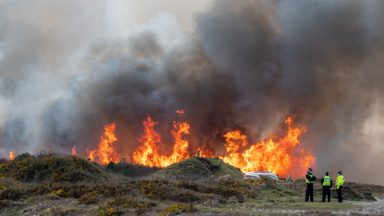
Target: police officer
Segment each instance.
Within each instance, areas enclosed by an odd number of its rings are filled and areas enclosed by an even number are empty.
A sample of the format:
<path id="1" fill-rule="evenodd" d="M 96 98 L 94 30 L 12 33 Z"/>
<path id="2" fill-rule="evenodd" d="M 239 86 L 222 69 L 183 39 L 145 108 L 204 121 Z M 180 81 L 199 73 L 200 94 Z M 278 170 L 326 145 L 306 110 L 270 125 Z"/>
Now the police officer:
<path id="1" fill-rule="evenodd" d="M 337 194 L 338 200 L 338 202 L 343 202 L 342 191 L 343 186 L 345 181 L 345 179 L 341 171 L 338 171 L 336 179 L 336 184 L 335 182 Z"/>
<path id="2" fill-rule="evenodd" d="M 328 201 L 329 203 L 330 201 L 330 196 L 332 184 L 332 180 L 331 177 L 330 177 L 328 172 L 326 172 L 324 177 L 322 178 L 321 182 L 323 187 L 322 188 L 322 202 L 325 202 L 325 198 L 327 195 Z"/>
<path id="3" fill-rule="evenodd" d="M 309 168 L 306 174 L 305 180 L 306 182 L 306 193 L 305 200 L 307 203 L 310 199 L 311 202 L 313 202 L 313 185 L 316 179 L 316 176 L 311 172 L 313 171 L 312 168 Z"/>

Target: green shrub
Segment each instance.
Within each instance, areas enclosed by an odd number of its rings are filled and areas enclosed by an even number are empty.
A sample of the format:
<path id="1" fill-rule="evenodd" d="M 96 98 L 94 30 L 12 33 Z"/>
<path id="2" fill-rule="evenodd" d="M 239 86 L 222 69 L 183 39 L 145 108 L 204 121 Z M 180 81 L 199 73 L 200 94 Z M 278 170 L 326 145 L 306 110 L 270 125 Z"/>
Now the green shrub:
<path id="1" fill-rule="evenodd" d="M 174 215 L 184 213 L 196 212 L 197 210 L 193 205 L 187 204 L 175 204 L 173 205 L 168 207 L 162 210 L 161 215 L 162 216 Z"/>
<path id="2" fill-rule="evenodd" d="M 82 204 L 93 204 L 97 203 L 98 200 L 100 196 L 98 192 L 96 191 L 89 191 L 91 192 L 87 192 L 82 195 L 78 198 L 79 203 Z"/>
<path id="3" fill-rule="evenodd" d="M 98 208 L 97 211 L 96 215 L 99 216 L 116 216 L 121 215 L 124 213 L 117 208 L 118 207 L 108 206 L 102 206 Z"/>
<path id="4" fill-rule="evenodd" d="M 167 197 L 171 191 L 167 190 L 166 186 L 167 188 L 168 183 L 163 181 L 150 181 L 144 180 L 146 181 L 142 181 L 138 182 L 138 186 L 141 193 L 142 193 L 147 197 L 151 199 L 163 199 L 167 198 Z"/>
<path id="5" fill-rule="evenodd" d="M 65 197 L 66 193 L 65 192 L 63 189 L 57 189 L 59 190 L 55 190 L 50 193 L 51 196 L 56 197 Z"/>
<path id="6" fill-rule="evenodd" d="M 42 181 L 65 182 L 73 182 L 95 180 L 102 180 L 106 179 L 106 174 L 102 167 L 80 158 L 69 156 L 61 156 L 53 154 L 41 154 L 37 156 L 31 156 L 28 152 L 20 155 L 13 160 L 0 165 L 0 176 L 8 176 L 14 178 L 14 179 L 28 182 L 35 181 L 41 182 Z"/>
<path id="7" fill-rule="evenodd" d="M 217 158 L 210 158 L 194 157 L 171 165 L 163 169 L 162 169 L 155 173 L 155 176 L 166 178 L 181 179 L 201 179 L 213 177 L 217 178 L 218 177 L 227 176 L 233 178 L 242 178 L 243 174 L 239 169 L 232 166 Z"/>

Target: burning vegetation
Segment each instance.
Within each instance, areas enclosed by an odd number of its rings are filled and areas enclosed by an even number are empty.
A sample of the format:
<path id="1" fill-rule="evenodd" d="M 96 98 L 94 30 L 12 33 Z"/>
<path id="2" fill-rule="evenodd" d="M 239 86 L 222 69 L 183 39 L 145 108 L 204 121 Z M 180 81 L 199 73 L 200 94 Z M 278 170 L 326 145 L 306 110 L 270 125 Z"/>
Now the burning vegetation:
<path id="1" fill-rule="evenodd" d="M 99 162 L 104 165 L 109 163 L 112 162 L 118 162 L 120 159 L 119 155 L 115 147 L 116 143 L 117 139 L 118 140 L 115 134 L 116 125 L 115 123 L 111 123 L 104 126 L 104 134 L 100 137 L 100 141 L 97 149 L 91 150 L 88 151 L 88 157 L 91 161 L 95 161 Z"/>
<path id="2" fill-rule="evenodd" d="M 286 176 L 290 174 L 294 176 L 298 176 L 303 173 L 305 169 L 315 164 L 315 158 L 310 151 L 306 150 L 300 146 L 300 135 L 305 132 L 306 128 L 294 127 L 292 125 L 293 121 L 292 117 L 288 117 L 285 121 L 287 128 L 286 134 L 280 138 L 269 138 L 258 142 L 254 144 L 249 144 L 248 141 L 247 136 L 238 130 L 230 131 L 224 135 L 226 142 L 225 146 L 227 154 L 221 158 L 226 162 L 232 165 L 240 168 L 244 172 L 248 172 L 258 170 L 263 170 L 272 171 L 282 176 Z"/>
<path id="3" fill-rule="evenodd" d="M 16 157 L 16 152 L 14 151 L 10 151 L 9 154 L 9 160 L 14 160 Z"/>
<path id="4" fill-rule="evenodd" d="M 186 121 L 173 121 L 170 133 L 172 137 L 172 152 L 167 154 L 162 150 L 167 146 L 171 146 L 163 142 L 162 137 L 155 129 L 158 122 L 154 121 L 149 114 L 142 123 L 144 130 L 142 135 L 137 139 L 138 145 L 133 151 L 129 157 L 129 161 L 137 164 L 152 167 L 165 167 L 189 158 L 195 155 L 206 157 L 217 157 L 229 164 L 239 168 L 244 172 L 261 170 L 274 172 L 281 176 L 286 176 L 289 174 L 295 177 L 300 175 L 310 166 L 315 165 L 315 159 L 310 150 L 303 147 L 300 142 L 300 136 L 308 130 L 305 127 L 295 126 L 293 122 L 293 117 L 289 116 L 285 121 L 284 133 L 280 136 L 274 136 L 254 143 L 250 143 L 249 138 L 241 130 L 237 129 L 226 132 L 223 136 L 224 152 L 208 150 L 204 145 L 190 145 L 190 138 L 194 135 L 190 133 L 190 124 Z M 105 165 L 111 162 L 120 162 L 125 156 L 117 150 L 118 139 L 115 133 L 116 127 L 116 123 L 111 123 L 104 126 L 104 130 L 96 149 L 87 150 L 87 155 L 88 159 Z M 181 116 L 184 115 L 184 110 L 177 110 L 177 114 Z M 75 147 L 72 148 L 72 155 L 77 155 L 77 151 Z"/>

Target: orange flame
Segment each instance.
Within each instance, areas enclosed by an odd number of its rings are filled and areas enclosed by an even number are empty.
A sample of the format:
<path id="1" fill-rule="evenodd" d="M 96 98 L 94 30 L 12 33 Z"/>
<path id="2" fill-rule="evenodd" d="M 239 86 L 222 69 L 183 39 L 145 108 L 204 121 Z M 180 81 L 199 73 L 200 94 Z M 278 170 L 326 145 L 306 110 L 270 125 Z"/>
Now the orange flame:
<path id="1" fill-rule="evenodd" d="M 71 155 L 73 156 L 77 156 L 77 150 L 76 146 L 73 146 L 71 149 Z"/>
<path id="2" fill-rule="evenodd" d="M 189 143 L 189 142 L 183 138 L 183 135 L 189 135 L 190 125 L 186 122 L 178 123 L 174 121 L 173 124 L 173 129 L 171 132 L 172 137 L 173 135 L 174 141 L 173 150 L 171 155 L 163 161 L 162 166 L 167 166 L 185 159 L 190 157 L 189 150 L 188 151 Z"/>
<path id="3" fill-rule="evenodd" d="M 87 155 L 89 160 L 91 161 L 95 161 L 96 159 L 96 154 L 97 154 L 96 150 L 88 150 L 87 148 Z"/>
<path id="4" fill-rule="evenodd" d="M 180 161 L 190 157 L 188 148 L 189 146 L 189 142 L 183 138 L 183 135 L 189 135 L 190 125 L 186 122 L 179 123 L 175 121 L 173 123 L 173 128 L 170 134 L 173 136 L 174 142 L 172 154 L 168 156 L 159 153 L 159 147 L 161 144 L 161 136 L 153 129 L 158 122 L 154 122 L 150 116 L 147 116 L 146 120 L 143 122 L 144 130 L 144 134 L 139 138 L 140 145 L 134 152 L 132 156 L 133 161 L 139 164 L 148 166 L 157 167 L 164 167 Z"/>
<path id="5" fill-rule="evenodd" d="M 226 141 L 225 147 L 227 154 L 223 159 L 226 162 L 232 165 L 244 165 L 246 164 L 240 150 L 248 145 L 247 137 L 238 130 L 234 130 L 225 134 L 224 137 Z"/>
<path id="6" fill-rule="evenodd" d="M 115 134 L 115 131 L 116 127 L 115 123 L 110 123 L 112 124 L 106 124 L 104 127 L 104 133 L 100 138 L 99 144 L 98 145 L 98 149 L 92 150 L 88 150 L 88 157 L 91 161 L 95 161 L 98 159 L 98 161 L 102 164 L 107 164 L 111 162 L 115 162 L 119 161 L 119 154 L 118 154 L 116 149 L 115 148 L 115 142 L 118 140 Z M 97 155 L 97 159 L 96 158 Z"/>
<path id="7" fill-rule="evenodd" d="M 16 154 L 15 151 L 10 151 L 9 154 L 9 160 L 14 160 L 16 158 Z"/>
<path id="8" fill-rule="evenodd" d="M 315 158 L 310 151 L 302 146 L 300 142 L 301 135 L 306 132 L 306 127 L 293 126 L 293 118 L 289 117 L 285 120 L 286 132 L 279 138 L 273 137 L 254 143 L 249 143 L 248 137 L 239 130 L 230 131 L 223 135 L 225 142 L 225 153 L 220 155 L 203 144 L 199 146 L 191 146 L 188 140 L 190 133 L 190 126 L 188 122 L 174 121 L 171 133 L 173 139 L 172 152 L 169 154 L 164 154 L 165 146 L 162 142 L 161 136 L 155 129 L 155 125 L 159 124 L 148 115 L 143 122 L 144 132 L 138 139 L 139 144 L 132 154 L 130 158 L 132 162 L 143 165 L 154 167 L 164 167 L 196 155 L 203 157 L 217 157 L 234 166 L 240 168 L 243 172 L 256 171 L 271 171 L 276 173 L 281 176 L 287 176 L 289 174 L 293 177 L 301 176 L 304 171 L 309 167 L 314 166 L 315 162 Z M 104 134 L 100 137 L 100 141 L 97 149 L 87 150 L 87 155 L 89 160 L 98 162 L 102 164 L 106 164 L 110 162 L 118 162 L 121 156 L 116 149 L 115 143 L 117 140 L 115 133 L 116 125 L 113 123 L 104 126 Z M 181 116 L 185 112 L 179 110 L 175 112 Z M 72 149 L 72 154 L 77 154 L 75 145 Z"/>
<path id="9" fill-rule="evenodd" d="M 149 166 L 157 167 L 161 165 L 161 159 L 158 152 L 158 147 L 161 141 L 161 138 L 159 134 L 154 130 L 154 126 L 158 123 L 154 121 L 153 121 L 149 114 L 143 123 L 144 129 L 144 133 L 139 139 L 140 144 L 139 146 L 133 154 L 132 157 L 133 161 L 139 164 Z"/>
<path id="10" fill-rule="evenodd" d="M 285 136 L 277 140 L 270 138 L 263 140 L 248 147 L 243 151 L 240 150 L 241 147 L 247 146 L 247 137 L 237 130 L 225 134 L 226 141 L 225 148 L 226 146 L 227 155 L 220 157 L 226 162 L 232 165 L 240 168 L 243 172 L 256 171 L 271 171 L 285 177 L 289 173 L 294 177 L 302 175 L 302 172 L 315 163 L 315 157 L 300 147 L 300 143 L 299 138 L 306 129 L 305 127 L 292 127 L 293 120 L 292 117 L 288 117 L 285 122 L 287 126 L 287 132 Z"/>
<path id="11" fill-rule="evenodd" d="M 208 158 L 212 158 L 215 157 L 215 153 L 212 151 L 208 149 L 204 146 L 200 147 L 198 147 L 195 152 L 195 156 Z"/>

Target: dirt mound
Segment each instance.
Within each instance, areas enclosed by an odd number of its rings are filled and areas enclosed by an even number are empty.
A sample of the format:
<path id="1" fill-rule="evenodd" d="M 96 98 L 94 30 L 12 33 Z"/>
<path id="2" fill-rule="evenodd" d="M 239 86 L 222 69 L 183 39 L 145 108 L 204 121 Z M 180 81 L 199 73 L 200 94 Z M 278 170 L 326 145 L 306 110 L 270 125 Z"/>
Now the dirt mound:
<path id="1" fill-rule="evenodd" d="M 224 176 L 232 178 L 243 178 L 243 173 L 239 169 L 228 164 L 217 158 L 210 158 L 194 157 L 189 159 L 188 159 L 175 164 L 169 166 L 156 172 L 154 176 L 177 178 L 182 178 L 195 179 L 211 177 L 224 177 Z"/>
<path id="2" fill-rule="evenodd" d="M 54 154 L 42 154 L 35 156 L 25 153 L 20 155 L 14 160 L 8 161 L 4 163 L 0 164 L 0 177 L 10 177 L 19 180 L 29 182 L 33 181 L 36 182 L 46 181 L 59 182 L 73 182 L 89 180 L 102 180 L 108 178 L 103 168 L 98 165 L 77 157 L 69 156 L 62 156 Z"/>

